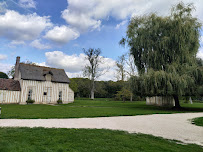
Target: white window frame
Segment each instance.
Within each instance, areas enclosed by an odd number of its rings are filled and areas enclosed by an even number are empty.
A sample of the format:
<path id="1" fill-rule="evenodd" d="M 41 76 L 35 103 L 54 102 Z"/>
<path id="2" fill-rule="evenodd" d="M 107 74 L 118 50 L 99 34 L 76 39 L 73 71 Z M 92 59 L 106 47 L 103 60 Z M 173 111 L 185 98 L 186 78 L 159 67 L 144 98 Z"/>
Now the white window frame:
<path id="1" fill-rule="evenodd" d="M 32 88 L 28 88 L 28 94 L 27 98 L 28 100 L 32 100 L 33 98 L 33 89 Z"/>
<path id="2" fill-rule="evenodd" d="M 61 91 L 59 91 L 59 100 L 61 100 L 62 102 L 63 96 L 63 92 Z"/>

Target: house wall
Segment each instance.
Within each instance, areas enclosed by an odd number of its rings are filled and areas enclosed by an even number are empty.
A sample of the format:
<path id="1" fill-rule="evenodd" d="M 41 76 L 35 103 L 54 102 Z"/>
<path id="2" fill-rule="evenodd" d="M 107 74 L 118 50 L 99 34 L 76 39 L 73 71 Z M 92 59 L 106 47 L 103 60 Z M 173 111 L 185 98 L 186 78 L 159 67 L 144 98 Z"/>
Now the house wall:
<path id="1" fill-rule="evenodd" d="M 70 102 L 74 102 L 74 93 L 72 89 L 70 88 L 69 87 L 68 96 L 68 101 Z"/>
<path id="2" fill-rule="evenodd" d="M 175 102 L 173 98 L 174 97 L 168 97 L 157 96 L 153 97 L 146 97 L 146 104 L 149 105 L 165 106 L 166 106 L 170 107 L 175 106 Z"/>
<path id="3" fill-rule="evenodd" d="M 25 104 L 28 98 L 28 95 L 29 89 L 32 89 L 32 99 L 35 100 L 35 104 L 43 104 L 52 103 L 56 103 L 59 98 L 59 91 L 62 91 L 62 99 L 63 103 L 69 103 L 74 101 L 74 92 L 69 88 L 69 84 L 65 83 L 56 83 L 48 81 L 40 81 L 24 80 L 20 80 L 21 88 L 21 98 L 20 102 L 21 104 Z M 45 96 L 44 92 L 48 93 Z"/>
<path id="4" fill-rule="evenodd" d="M 11 103 L 15 104 L 19 103 L 20 99 L 19 101 L 20 97 L 20 91 L 12 91 L 4 90 L 0 90 L 0 104 L 13 104 Z"/>

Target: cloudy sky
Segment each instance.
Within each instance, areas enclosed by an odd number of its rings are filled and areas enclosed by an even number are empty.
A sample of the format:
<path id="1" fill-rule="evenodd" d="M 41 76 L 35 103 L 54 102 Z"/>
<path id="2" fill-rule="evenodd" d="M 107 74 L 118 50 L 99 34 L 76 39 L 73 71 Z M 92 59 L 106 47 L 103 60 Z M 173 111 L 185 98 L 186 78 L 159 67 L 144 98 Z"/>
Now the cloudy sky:
<path id="1" fill-rule="evenodd" d="M 16 56 L 20 56 L 22 61 L 29 61 L 34 62 L 40 65 L 48 66 L 65 69 L 69 77 L 78 77 L 82 76 L 82 70 L 86 63 L 82 48 L 100 48 L 105 59 L 102 68 L 107 66 L 110 67 L 109 71 L 105 75 L 101 76 L 100 80 L 115 80 L 115 60 L 123 54 L 128 52 L 128 48 L 122 48 L 118 43 L 121 38 L 125 35 L 126 28 L 129 21 L 132 16 L 137 16 L 150 13 L 155 12 L 159 15 L 168 15 L 171 7 L 179 2 L 179 0 L 113 0 L 0 0 L 0 71 L 7 72 L 13 64 L 14 65 Z M 202 23 L 203 21 L 203 0 L 181 0 L 186 3 L 194 3 L 196 10 L 193 14 L 194 16 L 199 18 Z M 197 56 L 203 58 L 203 49 L 201 46 Z M 203 43 L 203 35 L 201 38 L 201 43 Z"/>

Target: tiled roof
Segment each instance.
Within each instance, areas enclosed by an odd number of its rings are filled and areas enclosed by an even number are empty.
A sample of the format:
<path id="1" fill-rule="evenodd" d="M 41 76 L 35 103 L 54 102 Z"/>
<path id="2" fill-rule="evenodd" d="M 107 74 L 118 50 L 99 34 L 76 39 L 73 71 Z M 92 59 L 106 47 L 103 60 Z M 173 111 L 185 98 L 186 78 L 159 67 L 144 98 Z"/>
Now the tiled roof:
<path id="1" fill-rule="evenodd" d="M 53 82 L 66 83 L 70 83 L 70 81 L 64 70 L 65 69 L 59 69 L 47 67 L 40 66 L 28 64 L 20 63 L 19 68 L 19 70 L 21 74 L 21 79 L 28 80 L 29 80 L 46 81 L 45 76 L 47 74 L 51 74 L 52 78 L 51 81 Z"/>
<path id="2" fill-rule="evenodd" d="M 0 90 L 4 90 L 17 91 L 21 91 L 21 89 L 19 81 L 11 79 L 0 79 Z"/>

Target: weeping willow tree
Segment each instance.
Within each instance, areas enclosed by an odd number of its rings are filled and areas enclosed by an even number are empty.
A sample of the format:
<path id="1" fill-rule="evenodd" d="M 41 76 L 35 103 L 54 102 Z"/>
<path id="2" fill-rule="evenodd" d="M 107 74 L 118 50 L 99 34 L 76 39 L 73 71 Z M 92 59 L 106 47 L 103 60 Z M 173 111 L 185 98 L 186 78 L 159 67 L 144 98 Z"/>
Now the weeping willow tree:
<path id="1" fill-rule="evenodd" d="M 179 96 L 193 95 L 198 93 L 198 86 L 203 85 L 202 75 L 202 67 L 197 64 L 196 54 L 197 54 L 199 46 L 199 41 L 201 25 L 197 18 L 193 17 L 191 14 L 194 9 L 193 4 L 186 4 L 180 3 L 171 9 L 171 15 L 164 17 L 153 14 L 146 16 L 136 17 L 132 18 L 130 22 L 126 33 L 126 37 L 121 40 L 120 44 L 124 45 L 128 45 L 130 49 L 130 53 L 134 56 L 135 64 L 138 70 L 139 76 L 137 77 L 132 77 L 132 80 L 134 93 L 145 96 L 173 96 L 175 100 L 175 105 L 178 109 L 180 107 L 179 100 Z"/>

